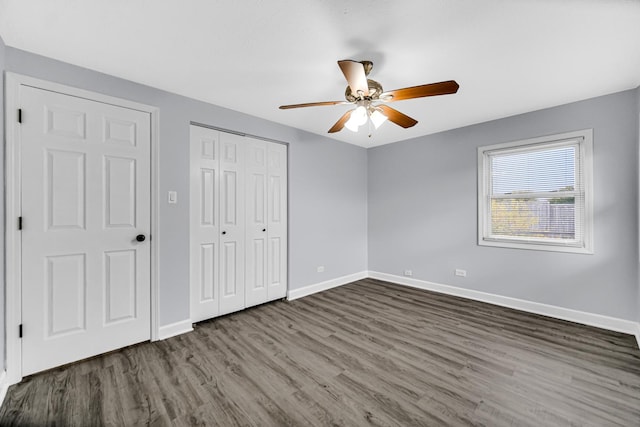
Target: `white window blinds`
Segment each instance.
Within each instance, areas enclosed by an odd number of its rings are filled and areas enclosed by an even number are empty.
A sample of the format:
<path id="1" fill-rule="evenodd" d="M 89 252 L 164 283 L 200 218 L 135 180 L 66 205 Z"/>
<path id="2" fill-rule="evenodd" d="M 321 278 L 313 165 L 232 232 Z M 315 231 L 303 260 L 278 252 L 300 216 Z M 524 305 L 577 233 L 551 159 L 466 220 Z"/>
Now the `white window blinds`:
<path id="1" fill-rule="evenodd" d="M 479 225 L 481 229 L 480 244 L 489 243 L 494 246 L 507 246 L 556 250 L 552 247 L 574 248 L 578 251 L 590 251 L 590 214 L 587 210 L 587 195 L 585 159 L 590 160 L 590 149 L 587 145 L 587 135 L 577 135 L 570 138 L 550 137 L 534 143 L 527 141 L 482 148 L 480 152 L 481 186 L 479 213 L 483 220 Z"/>

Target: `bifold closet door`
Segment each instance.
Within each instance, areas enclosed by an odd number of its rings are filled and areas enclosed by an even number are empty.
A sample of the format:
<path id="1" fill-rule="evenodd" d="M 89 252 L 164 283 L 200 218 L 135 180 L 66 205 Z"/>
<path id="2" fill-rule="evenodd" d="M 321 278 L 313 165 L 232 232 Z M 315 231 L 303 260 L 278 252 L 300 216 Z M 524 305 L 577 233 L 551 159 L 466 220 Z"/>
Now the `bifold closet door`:
<path id="1" fill-rule="evenodd" d="M 246 146 L 246 271 L 245 282 L 246 294 L 245 299 L 247 307 L 259 304 L 286 296 L 287 284 L 286 266 L 287 242 L 287 160 L 285 145 L 253 139 L 248 139 Z"/>
<path id="2" fill-rule="evenodd" d="M 190 224 L 191 244 L 190 252 L 191 316 L 193 321 L 200 321 L 287 296 L 287 147 L 284 145 L 236 135 L 192 125 L 190 142 L 191 162 Z"/>
<path id="3" fill-rule="evenodd" d="M 267 285 L 267 251 L 268 245 L 267 222 L 267 144 L 264 140 L 248 139 L 246 146 L 245 168 L 246 174 L 246 264 L 245 272 L 246 288 L 245 302 L 247 307 L 263 303 L 268 300 Z"/>
<path id="4" fill-rule="evenodd" d="M 220 237 L 220 314 L 226 314 L 245 308 L 245 242 L 244 223 L 245 219 L 244 202 L 244 150 L 243 143 L 245 138 L 237 135 L 220 132 Z"/>
<path id="5" fill-rule="evenodd" d="M 219 132 L 196 126 L 191 126 L 190 133 L 190 154 L 191 158 L 190 197 L 191 202 L 190 215 L 190 271 L 191 293 L 191 317 L 194 322 L 204 320 L 218 315 L 220 311 L 219 280 L 220 231 L 219 220 L 219 179 L 220 175 L 219 148 Z"/>
<path id="6" fill-rule="evenodd" d="M 288 239 L 287 234 L 288 212 L 288 177 L 287 146 L 283 144 L 267 143 L 267 169 L 268 173 L 267 188 L 267 236 L 268 240 L 267 247 L 267 297 L 269 301 L 285 297 L 287 292 L 287 269 Z"/>
<path id="7" fill-rule="evenodd" d="M 191 126 L 190 143 L 191 162 L 190 221 L 191 246 L 190 251 L 191 317 L 193 321 L 199 321 L 245 308 L 244 295 L 244 242 L 244 182 L 242 137 L 196 126 Z"/>

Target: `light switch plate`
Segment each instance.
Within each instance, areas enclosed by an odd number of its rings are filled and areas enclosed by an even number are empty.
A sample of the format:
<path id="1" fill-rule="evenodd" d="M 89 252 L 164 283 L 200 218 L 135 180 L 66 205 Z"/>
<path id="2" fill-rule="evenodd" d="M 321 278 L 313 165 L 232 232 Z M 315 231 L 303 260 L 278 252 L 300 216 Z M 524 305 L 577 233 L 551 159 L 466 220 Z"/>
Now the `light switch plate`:
<path id="1" fill-rule="evenodd" d="M 176 204 L 177 202 L 177 192 L 175 191 L 169 191 L 168 194 L 168 203 L 171 204 Z"/>

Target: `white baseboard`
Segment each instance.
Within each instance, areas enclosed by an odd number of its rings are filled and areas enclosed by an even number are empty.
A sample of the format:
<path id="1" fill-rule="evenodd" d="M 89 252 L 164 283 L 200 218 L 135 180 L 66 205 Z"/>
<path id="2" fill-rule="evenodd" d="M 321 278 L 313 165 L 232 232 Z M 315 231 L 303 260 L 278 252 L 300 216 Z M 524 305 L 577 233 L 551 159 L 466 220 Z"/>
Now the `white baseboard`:
<path id="1" fill-rule="evenodd" d="M 159 329 L 159 335 L 158 339 L 162 340 L 185 333 L 193 331 L 193 327 L 191 319 L 187 319 L 185 320 L 162 326 Z"/>
<path id="2" fill-rule="evenodd" d="M 10 384 L 7 377 L 6 373 L 7 372 L 3 370 L 0 374 L 0 408 L 2 405 L 5 397 L 9 388 Z"/>
<path id="3" fill-rule="evenodd" d="M 627 320 L 566 308 L 514 298 L 468 289 L 379 272 L 369 271 L 364 271 L 288 291 L 288 301 L 300 298 L 366 278 L 377 279 L 397 284 L 465 298 L 550 317 L 624 333 L 634 335 L 640 349 L 640 323 Z"/>
<path id="4" fill-rule="evenodd" d="M 289 290 L 287 296 L 288 300 L 293 300 L 336 287 L 369 277 L 367 271 L 363 271 L 361 272 L 340 277 L 319 283 L 310 285 L 297 289 Z"/>
<path id="5" fill-rule="evenodd" d="M 636 322 L 555 306 L 514 298 L 446 285 L 405 277 L 370 271 L 369 277 L 398 284 L 412 287 L 484 302 L 528 312 L 610 330 L 635 335 L 640 347 L 640 325 Z"/>

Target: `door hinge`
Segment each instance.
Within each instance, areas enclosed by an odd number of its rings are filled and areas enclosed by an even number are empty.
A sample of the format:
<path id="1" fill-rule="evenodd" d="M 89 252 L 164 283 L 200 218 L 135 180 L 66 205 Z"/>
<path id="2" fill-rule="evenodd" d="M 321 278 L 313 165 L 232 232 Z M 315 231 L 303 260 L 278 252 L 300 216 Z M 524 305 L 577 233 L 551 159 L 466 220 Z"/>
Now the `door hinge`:
<path id="1" fill-rule="evenodd" d="M 21 323 L 19 326 L 19 338 L 22 338 L 23 336 L 23 326 Z"/>
<path id="2" fill-rule="evenodd" d="M 18 123 L 22 123 L 22 109 L 18 109 Z"/>
<path id="3" fill-rule="evenodd" d="M 23 228 L 23 218 L 20 216 L 18 219 L 18 230 L 22 230 Z"/>

